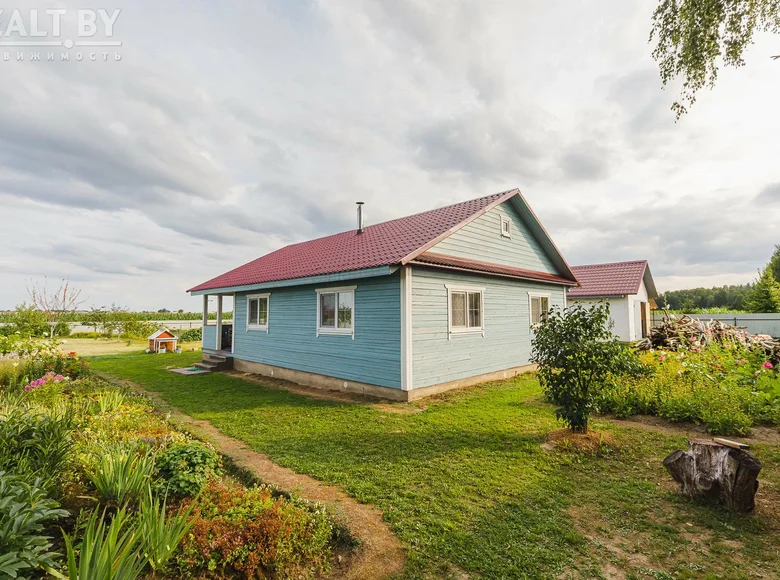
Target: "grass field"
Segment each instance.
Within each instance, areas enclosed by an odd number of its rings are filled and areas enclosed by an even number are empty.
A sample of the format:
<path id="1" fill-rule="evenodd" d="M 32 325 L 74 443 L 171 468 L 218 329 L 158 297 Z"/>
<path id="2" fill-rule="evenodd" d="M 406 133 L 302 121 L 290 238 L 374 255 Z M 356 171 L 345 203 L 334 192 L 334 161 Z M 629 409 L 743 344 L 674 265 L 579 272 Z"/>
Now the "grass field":
<path id="1" fill-rule="evenodd" d="M 360 501 L 378 505 L 409 553 L 406 578 L 478 577 L 493 578 L 776 578 L 780 563 L 780 455 L 779 445 L 757 444 L 752 448 L 763 464 L 757 514 L 743 516 L 681 500 L 660 461 L 674 449 L 686 447 L 686 436 L 641 430 L 596 420 L 593 426 L 614 435 L 618 448 L 597 455 L 541 448 L 547 433 L 560 427 L 550 406 L 542 402 L 538 382 L 529 376 L 407 404 L 362 404 L 321 400 L 269 388 L 238 378 L 217 374 L 186 377 L 165 372 L 166 365 L 184 366 L 195 362 L 199 355 L 186 353 L 174 358 L 159 356 L 117 356 L 94 359 L 93 368 L 143 385 L 193 417 L 209 420 L 224 433 L 243 440 L 279 464 L 338 485 Z"/>
<path id="2" fill-rule="evenodd" d="M 61 349 L 67 352 L 77 352 L 79 356 L 85 357 L 109 355 L 122 354 L 138 354 L 144 352 L 147 347 L 147 342 L 143 340 L 124 340 L 97 338 L 65 338 Z M 194 342 L 192 343 L 179 343 L 183 350 L 187 351 L 193 348 L 200 350 L 200 342 Z M 174 352 L 170 356 L 177 356 Z"/>

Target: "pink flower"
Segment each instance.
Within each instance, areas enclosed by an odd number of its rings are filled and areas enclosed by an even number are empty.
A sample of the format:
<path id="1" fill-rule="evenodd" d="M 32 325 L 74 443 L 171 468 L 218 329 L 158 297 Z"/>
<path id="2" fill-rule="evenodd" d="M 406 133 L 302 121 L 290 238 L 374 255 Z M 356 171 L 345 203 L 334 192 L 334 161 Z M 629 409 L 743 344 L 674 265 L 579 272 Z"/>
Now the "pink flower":
<path id="1" fill-rule="evenodd" d="M 664 360 L 665 362 L 666 357 L 662 355 L 662 356 L 659 357 L 659 361 L 663 362 Z"/>
<path id="2" fill-rule="evenodd" d="M 773 367 L 772 363 L 769 361 L 765 361 L 762 366 L 763 368 L 768 369 L 772 369 Z"/>

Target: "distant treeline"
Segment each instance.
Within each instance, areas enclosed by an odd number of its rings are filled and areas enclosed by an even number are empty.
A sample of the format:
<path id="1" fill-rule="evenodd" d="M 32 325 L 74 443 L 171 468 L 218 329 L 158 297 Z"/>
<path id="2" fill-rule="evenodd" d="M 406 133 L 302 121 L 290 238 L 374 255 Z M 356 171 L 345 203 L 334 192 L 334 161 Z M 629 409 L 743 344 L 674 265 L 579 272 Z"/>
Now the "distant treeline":
<path id="1" fill-rule="evenodd" d="M 753 288 L 753 284 L 745 284 L 743 285 L 731 285 L 709 288 L 698 288 L 670 291 L 662 293 L 656 301 L 657 305 L 662 308 L 690 313 L 695 313 L 705 311 L 710 313 L 723 312 L 737 312 L 747 310 L 746 302 Z"/>
<path id="2" fill-rule="evenodd" d="M 130 316 L 137 321 L 168 321 L 191 320 L 202 320 L 202 312 L 165 312 L 126 312 L 125 314 Z M 93 321 L 97 318 L 95 309 L 92 311 L 79 311 L 62 313 L 60 320 L 71 323 L 78 323 L 90 326 Z M 8 311 L 6 312 L 0 312 L 0 323 L 11 323 L 15 322 L 17 315 L 17 311 Z M 232 319 L 232 312 L 223 312 L 223 319 L 228 320 Z M 214 320 L 216 317 L 216 312 L 209 312 L 209 319 Z M 104 310 L 101 312 L 112 312 Z"/>

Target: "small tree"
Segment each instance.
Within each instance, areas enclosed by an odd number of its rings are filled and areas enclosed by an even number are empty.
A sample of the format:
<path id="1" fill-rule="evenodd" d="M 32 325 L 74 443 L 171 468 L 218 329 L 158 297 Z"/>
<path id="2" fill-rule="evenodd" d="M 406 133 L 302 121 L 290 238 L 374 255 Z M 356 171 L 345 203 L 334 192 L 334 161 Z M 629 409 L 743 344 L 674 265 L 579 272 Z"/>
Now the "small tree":
<path id="1" fill-rule="evenodd" d="M 47 288 L 47 281 L 45 278 L 42 286 L 37 283 L 27 287 L 27 292 L 32 305 L 45 314 L 48 323 L 50 338 L 54 337 L 55 329 L 59 322 L 64 322 L 65 314 L 77 310 L 82 302 L 80 298 L 81 290 L 72 287 L 69 281 L 63 279 L 56 291 L 52 291 Z"/>
<path id="2" fill-rule="evenodd" d="M 746 309 L 750 312 L 757 313 L 773 313 L 780 312 L 780 285 L 774 278 L 770 261 L 763 271 L 759 271 L 759 277 L 746 299 L 744 304 Z"/>
<path id="3" fill-rule="evenodd" d="M 555 307 L 536 328 L 532 344 L 532 361 L 538 365 L 538 376 L 548 398 L 560 406 L 556 411 L 556 416 L 575 432 L 587 433 L 589 416 L 593 410 L 595 398 L 612 373 L 626 372 L 632 364 L 638 364 L 625 346 L 619 343 L 611 331 L 613 325 L 609 317 L 609 306 L 605 301 L 590 307 L 577 303 L 563 311 Z"/>

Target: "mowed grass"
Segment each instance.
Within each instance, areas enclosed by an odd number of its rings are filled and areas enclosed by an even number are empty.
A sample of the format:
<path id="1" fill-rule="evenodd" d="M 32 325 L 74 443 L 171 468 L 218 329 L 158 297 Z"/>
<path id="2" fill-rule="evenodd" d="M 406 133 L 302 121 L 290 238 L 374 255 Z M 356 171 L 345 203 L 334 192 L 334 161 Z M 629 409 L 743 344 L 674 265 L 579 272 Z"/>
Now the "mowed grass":
<path id="1" fill-rule="evenodd" d="M 780 447 L 760 444 L 752 449 L 764 464 L 757 514 L 733 515 L 722 509 L 680 500 L 660 461 L 674 449 L 687 447 L 685 437 L 624 428 L 597 419 L 593 427 L 613 433 L 620 449 L 596 455 L 541 448 L 546 433 L 559 427 L 551 407 L 541 400 L 539 383 L 531 375 L 407 404 L 355 404 L 321 400 L 269 388 L 238 378 L 217 374 L 188 377 L 165 372 L 166 365 L 187 366 L 197 361 L 197 354 L 186 353 L 173 359 L 162 356 L 117 356 L 93 360 L 93 368 L 143 385 L 193 417 L 209 420 L 224 433 L 244 441 L 279 464 L 339 486 L 360 501 L 379 506 L 410 556 L 405 578 L 483 577 L 488 578 L 615 578 L 776 578 L 780 563 Z"/>
<path id="2" fill-rule="evenodd" d="M 61 347 L 63 351 L 70 352 L 76 352 L 79 356 L 85 357 L 111 355 L 118 354 L 136 354 L 143 353 L 148 345 L 147 341 L 137 339 L 127 340 L 99 338 L 71 338 L 67 337 L 62 339 L 63 343 Z M 178 345 L 185 351 L 193 349 L 200 350 L 200 342 L 185 342 Z M 171 356 L 176 356 L 176 353 L 170 353 Z"/>

